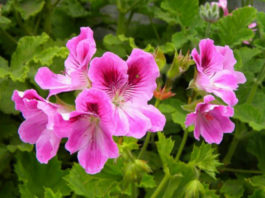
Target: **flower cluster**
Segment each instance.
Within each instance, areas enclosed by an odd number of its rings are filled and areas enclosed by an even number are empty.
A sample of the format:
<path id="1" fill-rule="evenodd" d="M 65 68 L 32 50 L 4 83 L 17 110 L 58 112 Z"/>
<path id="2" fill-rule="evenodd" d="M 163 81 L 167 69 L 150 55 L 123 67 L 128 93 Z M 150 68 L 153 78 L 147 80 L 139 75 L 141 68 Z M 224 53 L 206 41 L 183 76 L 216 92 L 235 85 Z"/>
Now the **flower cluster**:
<path id="1" fill-rule="evenodd" d="M 15 103 L 15 108 L 23 113 L 25 120 L 19 128 L 19 134 L 22 141 L 32 144 L 36 144 L 37 159 L 42 163 L 47 163 L 56 154 L 62 138 L 68 138 L 65 147 L 71 154 L 78 152 L 78 157 L 79 163 L 83 166 L 87 173 L 94 174 L 99 172 L 103 167 L 108 158 L 117 158 L 119 154 L 118 148 L 112 136 L 129 136 L 137 138 L 141 138 L 145 135 L 147 131 L 155 132 L 163 130 L 165 123 L 165 116 L 157 109 L 152 105 L 147 102 L 153 97 L 153 93 L 156 88 L 156 79 L 159 75 L 159 70 L 152 55 L 139 49 L 134 49 L 126 62 L 111 52 L 104 53 L 102 57 L 93 58 L 96 51 L 96 44 L 93 37 L 93 31 L 87 27 L 82 27 L 79 35 L 68 41 L 66 45 L 70 52 L 65 62 L 65 70 L 64 74 L 54 74 L 49 68 L 45 67 L 40 68 L 35 76 L 35 80 L 39 86 L 43 89 L 49 90 L 49 94 L 47 99 L 43 99 L 35 90 L 27 90 L 24 92 L 14 91 L 12 99 Z M 74 109 L 69 108 L 65 105 L 52 103 L 48 100 L 52 95 L 81 89 L 81 93 L 76 97 Z"/>
<path id="2" fill-rule="evenodd" d="M 228 106 L 211 103 L 216 99 L 211 95 L 206 95 L 203 102 L 197 104 L 195 112 L 188 114 L 185 122 L 186 126 L 193 124 L 195 125 L 194 135 L 196 139 L 199 139 L 200 135 L 209 143 L 216 143 L 218 144 L 222 141 L 223 133 L 231 133 L 234 129 L 234 124 L 229 119 L 229 117 L 233 116 L 233 106 L 237 104 L 238 100 L 234 92 L 238 88 L 238 84 L 246 83 L 246 79 L 243 73 L 234 70 L 234 66 L 236 62 L 232 50 L 227 46 L 222 47 L 220 46 L 215 46 L 213 41 L 209 39 L 205 39 L 200 41 L 199 45 L 200 53 L 194 48 L 191 54 L 196 64 L 197 71 L 197 75 L 194 80 L 194 84 L 196 88 L 207 93 L 210 93 L 221 98 Z"/>

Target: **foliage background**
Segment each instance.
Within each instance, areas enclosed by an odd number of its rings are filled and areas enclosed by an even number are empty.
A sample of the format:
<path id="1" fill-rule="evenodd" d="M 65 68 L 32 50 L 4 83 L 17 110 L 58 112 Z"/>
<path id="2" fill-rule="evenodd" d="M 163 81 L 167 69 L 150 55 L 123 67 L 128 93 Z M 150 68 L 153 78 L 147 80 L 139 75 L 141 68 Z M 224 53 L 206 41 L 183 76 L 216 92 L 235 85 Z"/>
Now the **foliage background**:
<path id="1" fill-rule="evenodd" d="M 240 8 L 233 11 L 231 16 L 222 17 L 215 23 L 209 25 L 199 17 L 199 6 L 206 2 L 197 0 L 59 0 L 9 0 L 1 2 L 0 21 L 0 159 L 0 197 L 43 197 L 47 198 L 60 197 L 151 197 L 165 174 L 167 181 L 156 197 L 223 197 L 230 198 L 245 197 L 256 198 L 265 197 L 265 90 L 264 86 L 265 70 L 265 13 L 246 5 L 255 3 L 261 6 L 265 0 L 243 0 L 236 3 Z M 243 72 L 247 78 L 247 83 L 241 86 L 237 92 L 239 103 L 235 108 L 235 114 L 233 120 L 236 124 L 235 133 L 226 135 L 221 145 L 210 145 L 195 140 L 190 132 L 187 143 L 179 161 L 172 158 L 177 154 L 183 133 L 186 112 L 180 106 L 187 103 L 187 99 L 192 93 L 187 89 L 189 82 L 193 77 L 194 65 L 184 73 L 176 79 L 171 79 L 172 90 L 177 96 L 160 102 L 158 107 L 167 116 L 167 123 L 164 132 L 151 136 L 151 142 L 139 161 L 135 160 L 144 141 L 131 138 L 124 138 L 123 143 L 119 144 L 121 157 L 116 160 L 109 160 L 102 172 L 96 175 L 88 175 L 76 162 L 76 155 L 71 156 L 61 147 L 57 156 L 46 165 L 41 164 L 36 160 L 33 146 L 21 142 L 17 133 L 18 126 L 23 120 L 22 116 L 14 109 L 14 105 L 10 98 L 14 89 L 22 90 L 34 88 L 44 97 L 48 94 L 39 88 L 33 80 L 38 67 L 47 66 L 58 73 L 63 71 L 64 60 L 68 54 L 65 44 L 70 37 L 79 34 L 80 26 L 89 26 L 93 29 L 97 45 L 97 56 L 101 56 L 106 50 L 111 51 L 125 58 L 130 54 L 132 48 L 139 47 L 153 53 L 157 49 L 157 58 L 161 71 L 160 85 L 166 81 L 168 69 L 173 61 L 175 51 L 182 50 L 183 54 L 197 46 L 200 39 L 208 37 L 213 39 L 217 45 L 229 45 L 234 51 L 237 60 L 236 69 Z M 69 103 L 73 103 L 75 93 L 66 93 L 59 96 Z M 247 26 L 254 21 L 258 22 L 257 33 L 250 30 Z M 246 40 L 251 41 L 250 45 L 242 44 Z M 230 6 L 235 2 L 229 1 Z M 127 151 L 133 155 L 128 156 Z"/>

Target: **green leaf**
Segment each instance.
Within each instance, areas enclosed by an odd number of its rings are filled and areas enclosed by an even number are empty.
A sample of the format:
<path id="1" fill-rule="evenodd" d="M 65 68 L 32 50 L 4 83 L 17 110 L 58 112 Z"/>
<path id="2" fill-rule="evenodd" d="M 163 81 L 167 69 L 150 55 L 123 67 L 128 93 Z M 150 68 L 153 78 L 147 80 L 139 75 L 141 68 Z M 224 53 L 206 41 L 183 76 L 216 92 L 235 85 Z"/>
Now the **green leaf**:
<path id="1" fill-rule="evenodd" d="M 248 28 L 248 25 L 254 21 L 255 19 L 256 13 L 256 9 L 252 7 L 246 7 L 242 8 L 239 8 L 235 10 L 231 13 L 231 15 L 221 18 L 216 24 L 218 28 L 218 33 L 224 46 L 226 44 L 232 47 L 241 44 L 244 40 L 248 40 L 252 38 L 253 38 L 254 34 L 252 30 Z"/>
<path id="2" fill-rule="evenodd" d="M 265 129 L 265 119 L 264 121 L 265 111 L 264 106 L 260 105 L 260 107 L 257 107 L 253 104 L 241 104 L 236 106 L 235 107 L 235 111 L 234 118 L 236 118 L 243 122 L 248 123 L 254 130 L 259 131 L 263 129 Z"/>
<path id="3" fill-rule="evenodd" d="M 250 198 L 265 198 L 265 190 L 259 189 L 255 189 L 254 193 L 253 194 L 248 197 Z"/>
<path id="4" fill-rule="evenodd" d="M 172 119 L 174 123 L 178 124 L 184 129 L 186 128 L 184 122 L 185 124 L 185 120 L 186 118 L 187 112 L 184 111 L 181 107 L 181 105 L 185 104 L 181 101 L 177 99 L 173 100 L 175 101 L 174 106 L 176 110 L 173 114 L 172 112 Z"/>
<path id="5" fill-rule="evenodd" d="M 139 185 L 139 187 L 146 188 L 152 188 L 156 187 L 156 184 L 154 179 L 153 176 L 146 173 L 144 173 L 141 179 L 141 181 Z"/>
<path id="6" fill-rule="evenodd" d="M 45 198 L 59 198 L 63 197 L 63 196 L 60 191 L 59 191 L 55 193 L 54 192 L 51 188 L 45 188 L 44 197 Z"/>
<path id="7" fill-rule="evenodd" d="M 265 143 L 264 145 L 265 138 L 265 134 L 261 133 L 256 135 L 252 137 L 251 138 L 247 147 L 247 151 L 254 155 L 258 160 L 258 165 L 259 169 L 265 172 L 265 158 L 264 154 L 265 150 Z"/>
<path id="8" fill-rule="evenodd" d="M 15 52 L 12 55 L 10 69 L 11 76 L 12 80 L 17 81 L 19 81 L 24 82 L 27 77 L 27 75 L 29 71 L 29 67 L 28 65 L 30 61 L 34 58 L 34 56 L 42 51 L 42 45 L 48 41 L 49 37 L 46 33 L 42 33 L 42 35 L 38 36 L 26 36 L 21 38 L 18 42 L 17 48 Z"/>
<path id="9" fill-rule="evenodd" d="M 170 138 L 166 138 L 164 134 L 160 132 L 158 134 L 158 141 L 156 143 L 159 155 L 161 159 L 164 166 L 168 166 L 166 165 L 168 164 L 170 159 L 172 159 L 172 156 L 170 156 L 171 151 L 172 152 L 174 145 L 174 141 Z"/>
<path id="10" fill-rule="evenodd" d="M 0 78 L 2 78 L 6 77 L 9 73 L 8 61 L 3 58 L 0 56 Z"/>
<path id="11" fill-rule="evenodd" d="M 15 110 L 14 105 L 15 107 L 14 103 L 11 99 L 12 94 L 15 89 L 22 91 L 27 90 L 25 89 L 30 88 L 24 83 L 14 82 L 11 80 L 7 78 L 0 80 L 0 91 L 1 89 L 0 96 L 0 110 L 5 113 L 8 114 L 18 114 L 19 112 Z"/>
<path id="12" fill-rule="evenodd" d="M 51 188 L 54 192 L 60 191 L 63 195 L 67 195 L 70 193 L 68 188 L 63 178 L 68 172 L 61 170 L 61 163 L 55 158 L 51 159 L 48 164 L 40 164 L 37 160 L 34 153 L 28 153 L 22 152 L 17 154 L 17 161 L 15 165 L 15 171 L 17 175 L 19 180 L 23 183 L 19 185 L 20 192 L 22 198 L 35 197 L 44 197 L 45 188 Z"/>
<path id="13" fill-rule="evenodd" d="M 134 39 L 131 37 L 126 37 L 123 35 L 113 36 L 115 35 L 109 34 L 105 36 L 103 40 L 103 43 L 106 49 L 112 51 L 112 52 L 117 54 L 122 57 L 125 57 L 130 54 L 132 49 L 136 47 L 137 47 L 134 42 Z"/>
<path id="14" fill-rule="evenodd" d="M 161 3 L 161 7 L 177 17 L 182 25 L 187 26 L 191 25 L 192 23 L 193 25 L 196 20 L 197 17 L 198 19 L 199 1 L 197 0 L 181 1 L 179 0 L 165 0 Z"/>
<path id="15" fill-rule="evenodd" d="M 218 154 L 215 154 L 215 149 L 213 149 L 211 145 L 203 143 L 199 146 L 201 147 L 194 146 L 191 156 L 189 164 L 196 166 L 207 173 L 209 175 L 214 178 L 215 178 L 215 174 L 218 172 L 216 168 L 222 164 L 218 161 Z"/>
<path id="16" fill-rule="evenodd" d="M 90 198 L 99 197 L 107 197 L 112 190 L 114 190 L 122 179 L 123 176 L 119 164 L 116 163 L 110 160 L 108 160 L 108 161 L 105 165 L 103 170 L 99 173 L 94 175 L 90 175 L 86 173 L 84 169 L 78 164 L 74 164 L 74 165 L 70 171 L 69 176 L 68 174 L 65 178 L 70 188 L 77 194 L 86 197 Z"/>
<path id="17" fill-rule="evenodd" d="M 83 17 L 85 17 L 89 15 L 89 13 L 81 3 L 77 0 L 65 0 L 61 3 L 60 7 L 66 14 L 74 18 Z"/>
<path id="18" fill-rule="evenodd" d="M 20 0 L 15 5 L 16 10 L 20 13 L 23 19 L 26 20 L 30 18 L 32 16 L 34 16 L 40 12 L 43 8 L 45 4 L 45 1 L 43 0 L 33 0 L 35 1 L 29 0 Z"/>
<path id="19" fill-rule="evenodd" d="M 255 176 L 247 179 L 247 180 L 252 186 L 263 190 L 264 192 L 265 188 L 265 175 L 261 175 L 259 176 Z"/>
<path id="20" fill-rule="evenodd" d="M 265 34 L 265 13 L 263 12 L 258 12 L 257 15 L 257 22 L 259 29 L 259 30 L 262 36 L 263 35 Z"/>
<path id="21" fill-rule="evenodd" d="M 220 191 L 225 195 L 225 198 L 241 198 L 243 196 L 244 190 L 242 182 L 238 180 L 227 180 L 223 185 Z"/>
<path id="22" fill-rule="evenodd" d="M 4 16 L 1 16 L 0 14 L 0 28 L 5 30 L 6 29 L 10 26 L 11 22 L 12 21 L 8 18 Z"/>
<path id="23" fill-rule="evenodd" d="M 172 42 L 174 45 L 176 49 L 180 49 L 189 39 L 187 35 L 182 31 L 183 32 L 178 32 L 172 35 Z"/>

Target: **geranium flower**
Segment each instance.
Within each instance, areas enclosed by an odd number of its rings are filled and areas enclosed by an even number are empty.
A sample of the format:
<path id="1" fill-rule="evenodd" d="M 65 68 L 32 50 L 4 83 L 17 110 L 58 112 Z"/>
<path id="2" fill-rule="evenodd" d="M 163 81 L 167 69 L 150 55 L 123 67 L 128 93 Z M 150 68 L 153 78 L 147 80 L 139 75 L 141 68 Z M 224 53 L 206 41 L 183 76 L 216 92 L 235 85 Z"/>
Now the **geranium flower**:
<path id="1" fill-rule="evenodd" d="M 105 91 L 109 96 L 111 98 L 114 110 L 114 119 L 116 123 L 115 135 L 121 135 L 132 136 L 136 138 L 140 138 L 144 136 L 148 130 L 153 132 L 162 130 L 165 124 L 165 118 L 163 114 L 152 105 L 148 105 L 147 102 L 153 97 L 153 93 L 156 87 L 156 79 L 159 75 L 159 70 L 152 55 L 139 49 L 134 49 L 126 62 L 113 53 L 108 52 L 99 58 L 94 58 L 91 62 L 88 74 L 92 83 L 92 87 Z"/>
<path id="2" fill-rule="evenodd" d="M 223 47 L 219 46 L 215 46 L 213 41 L 210 39 L 205 39 L 200 41 L 199 45 L 200 51 L 200 55 L 195 48 L 191 54 L 193 58 L 196 63 L 196 65 L 198 72 L 197 76 L 195 80 L 195 85 L 200 89 L 205 91 L 209 93 L 213 93 L 221 98 L 226 103 L 230 105 L 235 105 L 238 101 L 234 92 L 237 88 L 239 84 L 245 83 L 246 79 L 243 73 L 234 70 L 234 66 L 236 62 L 234 57 L 233 52 L 228 46 Z"/>
<path id="3" fill-rule="evenodd" d="M 88 27 L 83 27 L 79 29 L 81 30 L 80 35 L 69 40 L 66 45 L 70 52 L 68 57 L 65 62 L 65 75 L 59 74 L 54 74 L 49 68 L 45 67 L 40 68 L 35 76 L 35 80 L 42 89 L 46 89 L 50 90 L 49 96 L 64 92 L 75 90 L 81 90 L 89 86 L 89 81 L 87 76 L 88 68 L 89 63 L 96 51 L 96 44 L 93 37 L 93 31 Z"/>
<path id="4" fill-rule="evenodd" d="M 112 140 L 113 126 L 113 111 L 110 99 L 103 91 L 91 88 L 83 90 L 76 98 L 76 111 L 63 115 L 64 120 L 64 126 L 57 130 L 57 135 L 61 137 L 67 137 L 68 139 L 65 147 L 71 154 L 77 152 L 78 152 L 78 159 L 81 166 L 85 169 L 87 173 L 91 174 L 95 174 L 99 172 L 103 167 L 108 158 L 117 158 L 119 154 L 117 144 Z"/>
<path id="5" fill-rule="evenodd" d="M 214 97 L 210 95 L 206 95 L 203 102 L 197 104 L 195 112 L 191 113 L 187 115 L 185 123 L 186 127 L 187 127 L 194 124 L 195 125 L 194 134 L 195 139 L 199 140 L 201 135 L 205 140 L 206 142 L 210 144 L 214 143 L 218 144 L 222 141 L 224 132 L 225 133 L 229 133 L 233 132 L 234 128 L 235 127 L 233 122 L 228 118 L 232 116 L 234 112 L 232 107 L 228 106 L 213 104 L 209 103 L 216 99 Z"/>
<path id="6" fill-rule="evenodd" d="M 21 124 L 18 130 L 19 135 L 22 141 L 26 143 L 32 144 L 36 144 L 36 151 L 37 159 L 42 163 L 48 163 L 48 161 L 56 155 L 61 139 L 55 133 L 55 117 L 58 116 L 59 105 L 53 104 L 45 100 L 40 96 L 39 96 L 35 90 L 31 89 L 24 92 L 22 92 L 15 90 L 13 94 L 12 99 L 15 103 L 15 109 L 22 112 L 23 116 L 26 120 Z"/>

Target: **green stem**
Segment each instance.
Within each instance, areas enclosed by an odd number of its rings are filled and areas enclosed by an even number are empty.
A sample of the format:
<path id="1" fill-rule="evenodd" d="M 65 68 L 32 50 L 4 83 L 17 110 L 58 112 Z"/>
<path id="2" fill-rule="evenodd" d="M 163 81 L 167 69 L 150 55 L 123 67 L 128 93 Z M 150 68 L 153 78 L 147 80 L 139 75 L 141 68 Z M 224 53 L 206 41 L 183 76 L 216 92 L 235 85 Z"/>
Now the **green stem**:
<path id="1" fill-rule="evenodd" d="M 51 0 L 46 0 L 45 15 L 44 25 L 44 29 L 47 34 L 50 34 L 51 30 L 51 19 L 53 7 L 52 8 Z"/>
<path id="2" fill-rule="evenodd" d="M 158 187 L 157 189 L 156 187 L 156 189 L 152 195 L 151 198 L 155 198 L 158 197 L 158 196 L 161 192 L 167 183 L 170 178 L 169 169 L 165 174 L 163 178 Z"/>
<path id="3" fill-rule="evenodd" d="M 131 197 L 133 198 L 137 198 L 137 188 L 135 184 L 135 182 L 133 182 L 131 188 L 132 186 L 132 192 Z"/>
<path id="4" fill-rule="evenodd" d="M 242 169 L 228 168 L 221 168 L 220 171 L 223 172 L 221 171 L 226 172 L 232 172 L 241 173 L 256 174 L 261 174 L 264 172 L 257 170 L 248 170 Z"/>
<path id="5" fill-rule="evenodd" d="M 16 45 L 17 43 L 16 39 L 7 32 L 6 31 L 2 29 L 3 30 L 0 29 L 4 36 L 10 40 L 8 41 L 10 41 Z"/>
<path id="6" fill-rule="evenodd" d="M 147 148 L 148 145 L 150 141 L 151 135 L 151 134 L 152 133 L 148 132 L 146 137 L 144 143 L 143 147 L 142 147 L 140 152 L 137 158 L 140 159 Z M 158 99 L 156 99 L 155 106 L 156 107 L 158 107 L 159 103 L 160 105 L 160 100 Z"/>
<path id="7" fill-rule="evenodd" d="M 205 36 L 206 38 L 209 37 L 211 28 L 211 23 L 208 22 L 207 25 L 205 33 Z"/>
<path id="8" fill-rule="evenodd" d="M 160 37 L 157 30 L 155 24 L 154 26 L 153 21 L 151 17 L 149 17 L 149 20 L 154 32 L 156 37 L 158 41 L 160 41 Z"/>
<path id="9" fill-rule="evenodd" d="M 186 128 L 184 131 L 184 134 L 180 145 L 176 156 L 175 159 L 175 161 L 178 161 L 179 160 L 185 146 L 187 139 L 188 135 L 188 131 Z"/>
<path id="10" fill-rule="evenodd" d="M 120 11 L 118 17 L 118 21 L 116 33 L 118 35 L 127 33 L 126 32 L 126 19 L 125 17 L 126 13 Z"/>
<path id="11" fill-rule="evenodd" d="M 148 145 L 150 140 L 151 134 L 152 133 L 148 132 L 144 142 L 144 144 L 137 158 L 140 159 L 145 151 Z"/>

